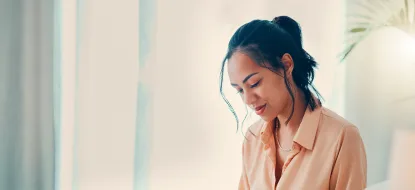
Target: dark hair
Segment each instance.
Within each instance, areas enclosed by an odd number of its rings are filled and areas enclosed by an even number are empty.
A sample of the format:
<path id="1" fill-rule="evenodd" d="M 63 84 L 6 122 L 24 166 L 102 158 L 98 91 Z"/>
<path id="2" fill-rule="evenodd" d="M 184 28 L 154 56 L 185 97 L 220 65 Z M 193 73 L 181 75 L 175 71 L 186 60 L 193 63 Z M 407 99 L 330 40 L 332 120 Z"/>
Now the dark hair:
<path id="1" fill-rule="evenodd" d="M 294 62 L 294 68 L 292 73 L 293 79 L 298 88 L 304 92 L 306 102 L 312 111 L 321 104 L 320 100 L 315 101 L 310 90 L 310 86 L 319 98 L 322 97 L 312 84 L 314 77 L 314 69 L 318 66 L 313 57 L 308 54 L 302 47 L 302 40 L 301 29 L 298 23 L 288 16 L 278 16 L 271 21 L 263 20 L 254 20 L 241 26 L 233 35 L 228 44 L 228 51 L 222 63 L 220 74 L 220 92 L 224 100 L 235 117 L 237 124 L 237 131 L 239 128 L 239 120 L 237 115 L 233 108 L 223 93 L 223 74 L 226 61 L 237 51 L 242 52 L 247 55 L 252 59 L 260 66 L 268 69 L 276 73 L 280 69 L 284 69 L 283 77 L 285 81 L 286 87 L 290 95 L 293 102 L 291 113 L 286 123 L 289 122 L 294 112 L 294 106 L 295 102 L 294 95 L 292 88 L 292 84 L 287 80 L 286 73 L 284 66 L 280 60 L 282 56 L 286 53 L 290 54 Z"/>

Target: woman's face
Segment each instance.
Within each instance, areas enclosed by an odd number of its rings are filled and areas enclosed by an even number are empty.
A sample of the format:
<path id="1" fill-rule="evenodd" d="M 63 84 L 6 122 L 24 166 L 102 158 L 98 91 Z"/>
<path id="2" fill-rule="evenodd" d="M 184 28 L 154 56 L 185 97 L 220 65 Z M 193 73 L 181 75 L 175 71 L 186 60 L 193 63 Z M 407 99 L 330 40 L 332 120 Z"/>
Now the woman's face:
<path id="1" fill-rule="evenodd" d="M 283 78 L 284 74 L 281 68 L 278 75 L 267 68 L 264 68 L 258 65 L 247 55 L 241 52 L 235 52 L 228 61 L 228 73 L 230 80 L 232 86 L 239 92 L 241 97 L 245 104 L 255 111 L 256 114 L 266 121 L 271 121 L 281 114 L 286 114 L 286 112 L 290 113 L 291 109 L 291 98 Z M 287 55 L 286 53 L 283 58 Z"/>

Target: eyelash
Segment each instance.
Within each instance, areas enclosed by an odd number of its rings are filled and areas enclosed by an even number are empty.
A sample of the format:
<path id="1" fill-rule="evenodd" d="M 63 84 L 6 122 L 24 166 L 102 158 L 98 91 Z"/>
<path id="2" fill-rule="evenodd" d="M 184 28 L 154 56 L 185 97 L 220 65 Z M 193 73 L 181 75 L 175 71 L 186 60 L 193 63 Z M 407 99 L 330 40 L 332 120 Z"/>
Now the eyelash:
<path id="1" fill-rule="evenodd" d="M 257 87 L 261 81 L 262 79 L 258 81 L 254 84 L 252 86 L 251 84 L 251 88 Z"/>
<path id="2" fill-rule="evenodd" d="M 257 87 L 262 80 L 262 79 L 258 81 L 254 84 L 249 87 L 253 88 Z M 237 94 L 238 93 L 239 94 L 243 92 L 243 91 L 242 89 L 238 90 Z"/>

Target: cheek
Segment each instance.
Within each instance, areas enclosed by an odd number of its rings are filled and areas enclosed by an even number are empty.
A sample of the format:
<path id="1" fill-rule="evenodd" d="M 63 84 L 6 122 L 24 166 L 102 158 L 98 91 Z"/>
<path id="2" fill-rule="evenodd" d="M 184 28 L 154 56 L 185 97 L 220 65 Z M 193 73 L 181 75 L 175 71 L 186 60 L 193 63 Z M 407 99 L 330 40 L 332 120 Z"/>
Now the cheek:
<path id="1" fill-rule="evenodd" d="M 287 89 L 283 80 L 275 80 L 272 82 L 263 89 L 267 89 L 263 91 L 264 98 L 267 102 L 271 104 L 272 107 L 279 107 L 284 105 L 287 99 L 287 96 L 289 99 L 289 94 Z"/>

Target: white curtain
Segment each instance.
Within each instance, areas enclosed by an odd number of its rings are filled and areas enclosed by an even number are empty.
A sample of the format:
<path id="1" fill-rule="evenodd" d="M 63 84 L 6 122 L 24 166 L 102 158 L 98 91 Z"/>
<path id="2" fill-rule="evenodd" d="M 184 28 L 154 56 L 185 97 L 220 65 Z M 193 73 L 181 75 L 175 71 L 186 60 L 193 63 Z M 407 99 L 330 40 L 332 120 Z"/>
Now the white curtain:
<path id="1" fill-rule="evenodd" d="M 54 69 L 53 42 L 54 30 L 53 10 L 54 2 L 50 0 L 2 0 L 0 5 L 0 122 L 0 189 L 17 190 L 54 190 L 54 116 L 54 100 L 53 96 L 54 92 L 53 74 Z"/>
<path id="2" fill-rule="evenodd" d="M 62 86 L 61 127 L 59 152 L 57 156 L 60 164 L 58 167 L 57 178 L 59 182 L 57 189 L 67 190 L 72 189 L 82 190 L 99 189 L 133 189 L 135 181 L 134 176 L 134 166 L 136 127 L 138 72 L 139 16 L 139 3 L 135 0 L 113 1 L 91 0 L 85 1 L 61 0 L 61 38 Z"/>
<path id="3" fill-rule="evenodd" d="M 138 125 L 139 118 L 146 118 L 150 114 L 136 111 L 145 101 L 145 93 L 139 90 L 138 83 L 146 84 L 145 77 L 138 78 L 139 70 L 139 53 L 146 55 L 148 51 L 139 50 L 139 11 L 139 1 L 134 0 L 114 1 L 91 0 L 87 1 L 67 0 L 38 0 L 34 1 L 18 0 L 7 0 L 0 3 L 1 24 L 0 35 L 0 158 L 0 189 L 21 190 L 42 190 L 55 189 L 59 190 L 106 189 L 141 189 L 140 176 L 146 175 L 142 167 L 146 153 L 142 151 L 144 141 L 139 139 L 144 134 L 135 128 L 141 129 L 143 124 Z"/>

